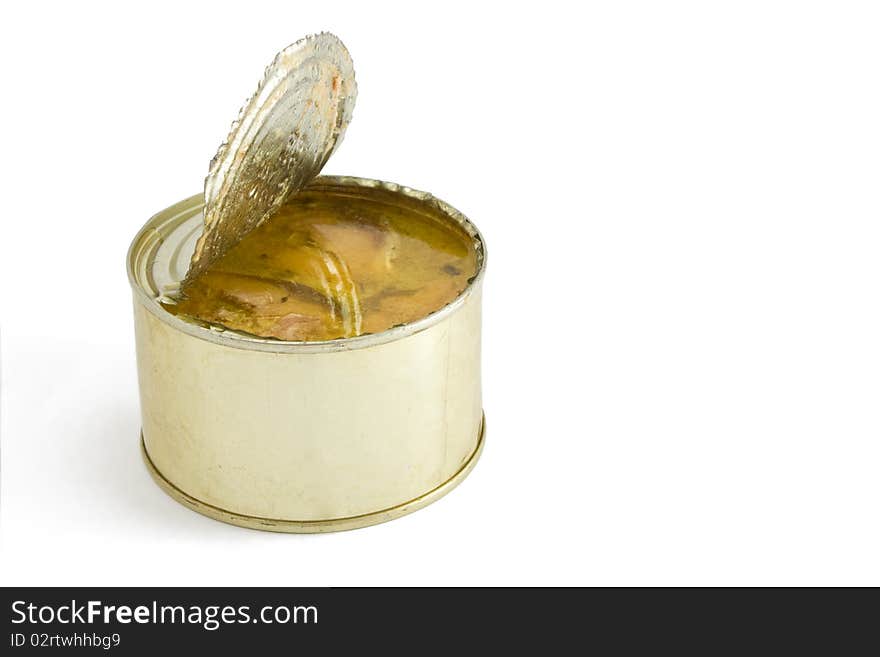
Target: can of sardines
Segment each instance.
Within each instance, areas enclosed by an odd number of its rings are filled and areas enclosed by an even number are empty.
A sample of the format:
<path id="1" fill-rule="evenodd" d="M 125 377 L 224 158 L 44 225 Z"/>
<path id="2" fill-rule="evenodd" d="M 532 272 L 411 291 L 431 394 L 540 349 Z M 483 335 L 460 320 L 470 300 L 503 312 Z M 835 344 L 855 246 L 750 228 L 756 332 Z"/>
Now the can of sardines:
<path id="1" fill-rule="evenodd" d="M 330 532 L 381 523 L 421 508 L 447 493 L 471 471 L 481 452 L 485 429 L 480 390 L 481 291 L 487 255 L 481 234 L 463 214 L 427 193 L 371 179 L 317 175 L 344 135 L 357 93 L 350 54 L 336 37 L 325 33 L 300 40 L 278 54 L 212 161 L 203 194 L 186 199 L 152 217 L 133 240 L 126 262 L 133 295 L 142 426 L 141 445 L 146 466 L 159 486 L 178 501 L 212 518 L 251 528 L 287 532 Z"/>

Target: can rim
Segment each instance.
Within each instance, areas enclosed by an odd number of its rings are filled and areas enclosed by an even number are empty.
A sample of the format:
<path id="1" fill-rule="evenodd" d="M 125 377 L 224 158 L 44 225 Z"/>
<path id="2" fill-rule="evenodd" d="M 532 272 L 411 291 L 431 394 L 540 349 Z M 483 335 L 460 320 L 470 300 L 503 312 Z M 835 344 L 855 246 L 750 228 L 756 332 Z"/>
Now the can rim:
<path id="1" fill-rule="evenodd" d="M 381 332 L 353 337 L 321 341 L 286 341 L 249 335 L 233 331 L 210 328 L 185 320 L 165 310 L 156 298 L 148 294 L 135 272 L 135 263 L 143 253 L 146 240 L 159 232 L 155 225 L 160 219 L 172 220 L 193 209 L 193 205 L 204 205 L 203 194 L 197 194 L 181 201 L 153 215 L 137 233 L 128 250 L 126 264 L 128 279 L 136 300 L 161 321 L 192 337 L 233 348 L 273 353 L 321 353 L 347 351 L 371 347 L 399 340 L 427 329 L 439 323 L 452 314 L 476 292 L 482 283 L 487 261 L 485 242 L 479 230 L 463 213 L 429 193 L 394 183 L 361 177 L 321 175 L 315 178 L 306 188 L 325 187 L 353 187 L 379 189 L 395 194 L 400 194 L 428 206 L 457 223 L 473 238 L 477 251 L 477 271 L 459 295 L 445 306 L 415 321 L 396 326 Z"/>
<path id="2" fill-rule="evenodd" d="M 152 478 L 163 491 L 176 501 L 196 512 L 215 520 L 250 529 L 286 533 L 322 533 L 354 530 L 390 521 L 421 509 L 443 497 L 459 485 L 472 471 L 482 455 L 485 443 L 486 421 L 483 412 L 475 447 L 456 472 L 446 480 L 428 491 L 414 498 L 390 507 L 353 516 L 322 519 L 300 520 L 251 516 L 215 506 L 199 499 L 182 490 L 165 476 L 152 461 L 141 431 L 140 444 L 142 458 Z"/>

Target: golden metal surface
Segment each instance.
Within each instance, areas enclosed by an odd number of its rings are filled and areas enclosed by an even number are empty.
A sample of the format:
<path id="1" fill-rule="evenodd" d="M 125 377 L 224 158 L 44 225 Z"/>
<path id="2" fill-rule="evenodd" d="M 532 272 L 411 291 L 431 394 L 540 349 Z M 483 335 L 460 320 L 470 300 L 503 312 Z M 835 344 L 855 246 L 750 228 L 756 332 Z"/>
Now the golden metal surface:
<path id="1" fill-rule="evenodd" d="M 185 270 L 201 218 L 199 197 L 193 197 L 153 217 L 135 239 L 129 253 L 128 269 L 133 291 L 138 370 L 144 446 L 154 466 L 184 499 L 197 500 L 206 514 L 271 522 L 322 523 L 311 527 L 361 526 L 407 513 L 436 498 L 471 467 L 481 440 L 480 340 L 482 275 L 485 265 L 484 245 L 475 227 L 458 212 L 429 195 L 387 183 L 359 179 L 319 177 L 309 189 L 347 189 L 354 194 L 373 194 L 417 207 L 425 203 L 468 231 L 480 255 L 478 273 L 455 301 L 425 318 L 376 334 L 322 342 L 287 342 L 218 330 L 171 315 L 159 303 L 165 289 Z"/>
<path id="2" fill-rule="evenodd" d="M 379 511 L 351 517 L 326 520 L 301 521 L 297 520 L 282 520 L 242 515 L 204 503 L 183 492 L 163 476 L 154 465 L 148 454 L 141 433 L 141 449 L 142 457 L 151 476 L 161 489 L 179 503 L 201 514 L 216 520 L 245 528 L 284 533 L 328 533 L 352 530 L 386 522 L 416 511 L 442 498 L 462 482 L 472 470 L 481 456 L 485 440 L 485 418 L 483 418 L 476 447 L 461 469 L 446 481 L 422 496 L 396 506 Z"/>
<path id="3" fill-rule="evenodd" d="M 347 50 L 338 38 L 327 32 L 299 40 L 281 51 L 267 68 L 258 89 L 241 110 L 227 138 L 213 159 L 205 183 L 205 230 L 197 242 L 187 280 L 191 280 L 245 235 L 271 216 L 290 195 L 294 194 L 317 175 L 341 140 L 352 115 L 357 93 L 353 63 Z"/>

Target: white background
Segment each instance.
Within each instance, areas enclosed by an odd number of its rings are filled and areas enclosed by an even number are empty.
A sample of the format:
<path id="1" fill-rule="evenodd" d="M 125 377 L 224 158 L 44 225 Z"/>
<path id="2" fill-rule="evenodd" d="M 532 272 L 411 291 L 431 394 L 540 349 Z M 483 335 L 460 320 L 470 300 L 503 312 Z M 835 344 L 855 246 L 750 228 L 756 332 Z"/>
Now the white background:
<path id="1" fill-rule="evenodd" d="M 880 309 L 878 305 L 880 218 L 880 17 L 868 2 L 642 2 L 485 4 L 444 2 L 429 10 L 413 2 L 247 2 L 229 3 L 58 4 L 18 3 L 5 7 L 0 27 L 1 121 L 0 333 L 2 341 L 2 494 L 0 508 L 2 584 L 189 585 L 880 584 Z M 320 29 L 339 34 L 354 57 L 360 91 L 353 123 L 325 172 L 376 177 L 432 191 L 469 215 L 486 235 L 490 256 L 485 292 L 484 385 L 489 432 L 484 458 L 468 480 L 436 505 L 389 524 L 332 536 L 274 535 L 226 526 L 195 514 L 167 498 L 150 480 L 138 454 L 138 410 L 130 295 L 123 262 L 131 237 L 152 214 L 199 190 L 211 156 L 277 49 Z"/>

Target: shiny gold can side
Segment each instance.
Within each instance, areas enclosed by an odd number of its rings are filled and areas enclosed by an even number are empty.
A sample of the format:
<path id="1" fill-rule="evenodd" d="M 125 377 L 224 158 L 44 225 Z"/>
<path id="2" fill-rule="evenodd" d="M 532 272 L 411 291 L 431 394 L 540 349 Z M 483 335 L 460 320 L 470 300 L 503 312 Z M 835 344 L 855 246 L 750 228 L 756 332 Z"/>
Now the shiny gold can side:
<path id="1" fill-rule="evenodd" d="M 145 460 L 158 484 L 179 501 L 208 516 L 231 523 L 270 531 L 321 532 L 349 529 L 378 523 L 411 512 L 442 496 L 468 474 L 480 454 L 484 432 L 480 385 L 480 337 L 482 274 L 486 265 L 483 243 L 475 227 L 459 213 L 429 195 L 395 185 L 354 178 L 320 177 L 311 186 L 327 193 L 379 196 L 426 209 L 464 227 L 478 246 L 480 269 L 466 290 L 454 302 L 422 320 L 378 334 L 325 342 L 289 343 L 243 336 L 190 323 L 165 311 L 158 302 L 167 287 L 180 277 L 200 226 L 201 199 L 195 196 L 153 217 L 135 239 L 129 254 L 129 274 L 132 281 Z"/>

